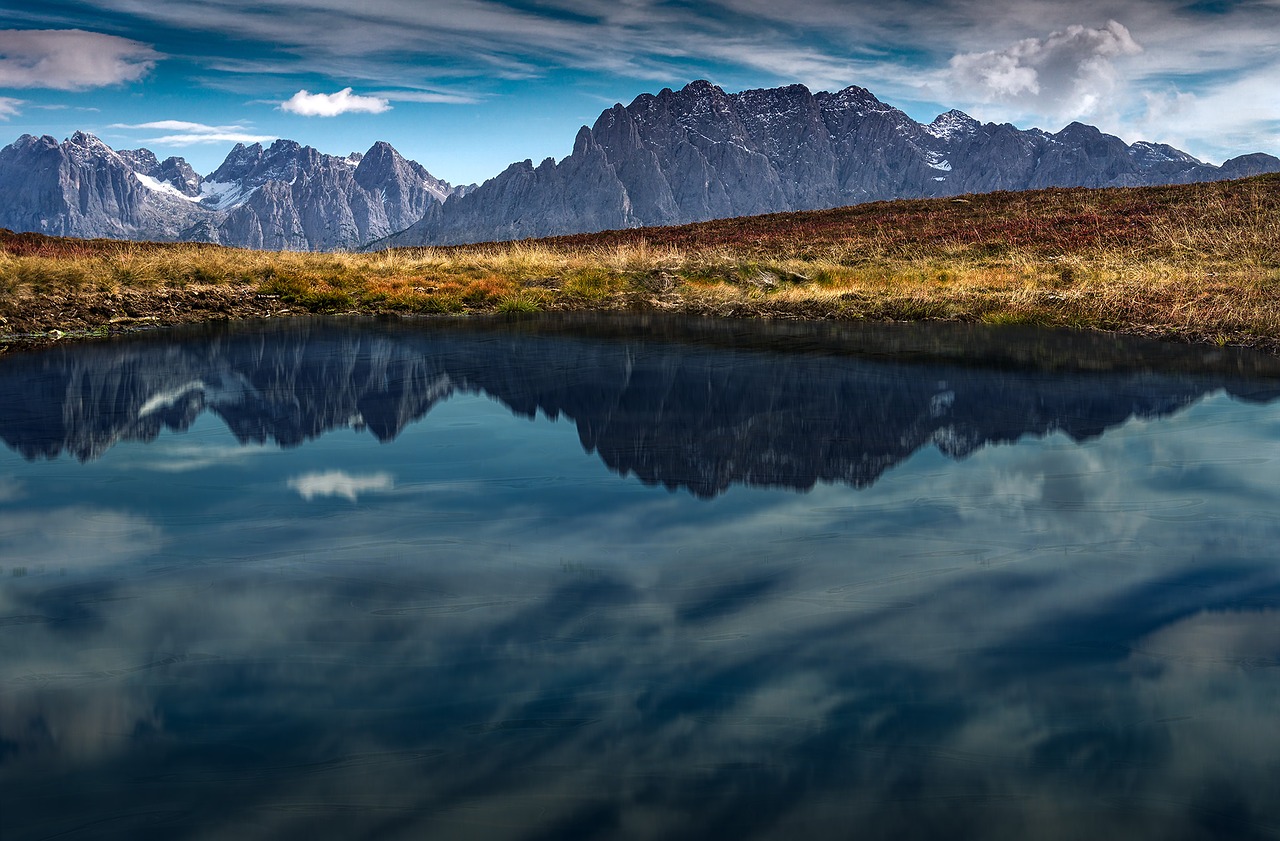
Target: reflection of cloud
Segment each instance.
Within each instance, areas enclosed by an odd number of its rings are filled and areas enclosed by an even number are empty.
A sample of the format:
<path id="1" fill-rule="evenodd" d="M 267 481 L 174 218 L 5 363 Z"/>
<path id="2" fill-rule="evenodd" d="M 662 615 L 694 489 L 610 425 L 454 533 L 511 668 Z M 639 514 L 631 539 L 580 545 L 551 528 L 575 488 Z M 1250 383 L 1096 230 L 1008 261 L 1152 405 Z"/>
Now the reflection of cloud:
<path id="1" fill-rule="evenodd" d="M 147 73 L 161 56 L 149 46 L 129 39 L 93 32 L 73 30 L 0 30 L 0 87 L 75 90 L 101 87 L 137 80 Z"/>
<path id="2" fill-rule="evenodd" d="M 116 564 L 137 558 L 158 549 L 162 537 L 160 529 L 144 517 L 118 511 L 75 506 L 42 511 L 7 512 L 0 515 L 0 566 L 33 566 L 54 569 L 82 570 Z"/>
<path id="3" fill-rule="evenodd" d="M 185 443 L 173 438 L 154 443 L 141 453 L 132 464 L 133 469 L 148 470 L 165 473 L 183 473 L 250 459 L 254 456 L 273 449 L 262 445 L 247 444 L 239 445 L 214 445 Z"/>
<path id="4" fill-rule="evenodd" d="M 24 492 L 21 484 L 16 480 L 9 478 L 0 478 L 0 502 L 9 502 L 21 498 Z"/>
<path id="5" fill-rule="evenodd" d="M 27 757 L 54 756 L 79 762 L 108 760 L 113 753 L 130 748 L 137 733 L 153 732 L 162 728 L 162 722 L 148 693 L 137 688 L 86 685 L 86 679 L 74 682 L 75 691 L 67 691 L 68 687 L 51 687 L 41 691 L 17 693 L 0 693 L 0 744 L 5 744 L 8 750 Z M 92 680 L 96 663 L 87 665 L 85 677 Z M 130 668 L 137 664 L 119 664 Z"/>
<path id="6" fill-rule="evenodd" d="M 1233 667 L 1256 665 L 1273 666 L 1280 665 L 1280 612 L 1269 609 L 1249 611 L 1204 611 L 1160 630 L 1145 639 L 1134 648 L 1143 655 L 1191 663 L 1223 665 Z"/>
<path id="7" fill-rule="evenodd" d="M 385 492 L 391 490 L 394 486 L 393 478 L 389 473 L 381 472 L 375 474 L 360 476 L 349 474 L 344 471 L 335 470 L 326 472 L 308 473 L 288 480 L 288 487 L 296 491 L 305 499 L 309 501 L 316 497 L 341 496 L 355 503 L 360 494 L 367 493 Z"/>

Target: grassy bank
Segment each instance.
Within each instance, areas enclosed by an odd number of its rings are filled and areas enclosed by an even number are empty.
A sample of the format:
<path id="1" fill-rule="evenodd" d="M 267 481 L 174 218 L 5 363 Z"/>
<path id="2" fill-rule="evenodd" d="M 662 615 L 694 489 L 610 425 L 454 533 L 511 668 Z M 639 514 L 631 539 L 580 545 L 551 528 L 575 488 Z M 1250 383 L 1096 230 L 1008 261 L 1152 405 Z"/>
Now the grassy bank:
<path id="1" fill-rule="evenodd" d="M 710 315 L 895 320 L 939 319 L 1097 328 L 1208 342 L 1280 347 L 1280 175 L 1216 184 L 1112 190 L 1055 190 L 868 204 L 839 210 L 785 214 L 513 243 L 354 254 L 272 253 L 190 244 L 144 244 L 0 234 L 0 338 L 60 332 L 78 334 L 208 319 L 318 313 L 446 314 L 554 310 L 642 309 Z"/>

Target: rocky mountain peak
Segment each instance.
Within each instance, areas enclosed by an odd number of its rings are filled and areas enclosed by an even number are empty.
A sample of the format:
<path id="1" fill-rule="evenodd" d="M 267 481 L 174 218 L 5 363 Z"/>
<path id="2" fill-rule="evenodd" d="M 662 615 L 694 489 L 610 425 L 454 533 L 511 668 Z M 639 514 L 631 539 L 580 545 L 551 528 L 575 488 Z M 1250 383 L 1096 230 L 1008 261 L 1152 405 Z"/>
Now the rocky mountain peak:
<path id="1" fill-rule="evenodd" d="M 107 145 L 95 135 L 88 132 L 77 130 L 65 141 L 72 146 L 77 146 L 88 149 L 99 150 L 105 149 L 111 151 Z"/>
<path id="2" fill-rule="evenodd" d="M 160 182 L 168 184 L 184 195 L 195 197 L 199 196 L 203 179 L 199 176 L 185 159 L 180 157 L 169 157 L 155 166 L 149 174 Z"/>
<path id="3" fill-rule="evenodd" d="M 88 132 L 76 132 L 63 143 L 26 136 L 0 151 L 0 192 L 7 198 L 0 206 L 0 227 L 65 236 L 202 241 L 252 248 L 307 250 L 355 248 L 410 226 L 454 189 L 385 144 L 375 145 L 371 161 L 387 161 L 380 174 L 368 166 L 362 184 L 354 178 L 359 160 L 326 155 L 294 141 L 278 140 L 265 149 L 261 144 L 237 144 L 206 181 L 180 156 L 159 161 L 149 149 L 115 151 Z"/>
<path id="4" fill-rule="evenodd" d="M 148 174 L 159 165 L 159 161 L 154 153 L 144 147 L 134 150 L 118 150 L 117 154 L 137 172 Z"/>
<path id="5" fill-rule="evenodd" d="M 108 162 L 121 166 L 128 166 L 113 149 L 93 134 L 82 131 L 76 131 L 61 146 L 68 157 L 80 164 L 95 164 Z"/>
<path id="6" fill-rule="evenodd" d="M 964 112 L 953 109 L 936 117 L 924 130 L 938 139 L 949 140 L 968 135 L 972 135 L 981 128 L 981 123 Z"/>
<path id="7" fill-rule="evenodd" d="M 250 145 L 237 143 L 218 168 L 206 177 L 207 181 L 222 183 L 229 183 L 238 181 L 246 177 L 262 160 L 264 153 L 263 145 L 256 142 Z"/>

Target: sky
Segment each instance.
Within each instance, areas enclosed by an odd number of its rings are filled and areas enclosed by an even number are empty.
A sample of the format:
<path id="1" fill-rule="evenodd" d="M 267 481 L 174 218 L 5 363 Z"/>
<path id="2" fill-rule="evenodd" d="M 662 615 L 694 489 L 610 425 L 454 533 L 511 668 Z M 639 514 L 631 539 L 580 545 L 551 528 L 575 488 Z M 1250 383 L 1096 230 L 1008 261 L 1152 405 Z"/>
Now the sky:
<path id="1" fill-rule="evenodd" d="M 981 119 L 1055 131 L 1078 119 L 1126 139 L 1167 142 L 1212 163 L 1255 150 L 1280 155 L 1280 0 L 875 0 L 713 0 L 163 0 L 0 0 L 0 139 L 7 143 L 25 133 L 63 138 L 78 129 L 93 132 L 117 149 L 145 146 L 161 157 L 182 155 L 203 175 L 215 169 L 235 143 L 290 138 L 336 155 L 363 150 L 383 139 L 451 184 L 481 182 L 515 161 L 568 155 L 576 130 L 615 103 L 705 77 L 730 92 L 799 83 L 817 91 L 860 85 L 923 123 L 954 107 Z"/>

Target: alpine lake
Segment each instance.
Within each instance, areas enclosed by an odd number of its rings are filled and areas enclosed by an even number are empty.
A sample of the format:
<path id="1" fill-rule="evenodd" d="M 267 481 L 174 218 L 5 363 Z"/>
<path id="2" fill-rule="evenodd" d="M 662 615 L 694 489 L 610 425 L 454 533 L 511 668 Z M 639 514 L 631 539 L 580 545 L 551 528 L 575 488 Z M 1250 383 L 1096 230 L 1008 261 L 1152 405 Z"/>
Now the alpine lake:
<path id="1" fill-rule="evenodd" d="M 31 839 L 1160 839 L 1280 838 L 1280 358 L 1219 347 L 1160 344 L 1097 334 L 975 327 L 540 316 L 487 321 L 283 320 L 154 332 L 0 356 L 0 739 L 0 839 Z"/>

